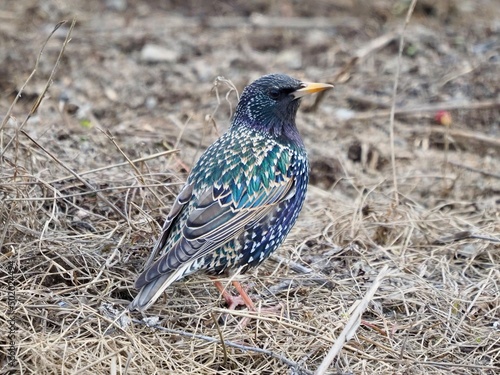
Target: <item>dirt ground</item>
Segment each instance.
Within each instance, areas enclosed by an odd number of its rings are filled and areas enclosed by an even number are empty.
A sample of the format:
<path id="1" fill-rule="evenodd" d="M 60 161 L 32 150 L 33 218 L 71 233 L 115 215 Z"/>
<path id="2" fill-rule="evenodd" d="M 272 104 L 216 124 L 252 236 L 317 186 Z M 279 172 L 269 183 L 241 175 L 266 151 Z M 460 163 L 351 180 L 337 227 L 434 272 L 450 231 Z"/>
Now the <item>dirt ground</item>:
<path id="1" fill-rule="evenodd" d="M 410 0 L 268 1 L 167 1 L 110 0 L 68 1 L 3 0 L 0 6 L 0 308 L 0 373 L 38 374 L 324 374 L 318 368 L 384 265 L 390 269 L 362 316 L 360 324 L 329 367 L 326 374 L 500 374 L 500 8 L 497 0 L 418 1 L 405 32 L 401 59 L 397 56 Z M 239 93 L 250 81 L 270 72 L 283 72 L 303 80 L 334 83 L 335 88 L 320 98 L 306 98 L 296 120 L 309 153 L 312 171 L 307 201 L 296 226 L 273 258 L 249 274 L 238 276 L 261 308 L 279 306 L 272 314 L 228 311 L 214 285 L 203 274 L 174 284 L 145 315 L 129 314 L 127 326 L 113 321 L 137 292 L 132 285 L 159 233 L 163 219 L 198 155 L 226 129 Z M 244 329 L 238 325 L 248 315 L 253 317 Z M 70 30 L 70 40 L 57 60 Z M 52 35 L 53 28 L 67 19 Z"/>

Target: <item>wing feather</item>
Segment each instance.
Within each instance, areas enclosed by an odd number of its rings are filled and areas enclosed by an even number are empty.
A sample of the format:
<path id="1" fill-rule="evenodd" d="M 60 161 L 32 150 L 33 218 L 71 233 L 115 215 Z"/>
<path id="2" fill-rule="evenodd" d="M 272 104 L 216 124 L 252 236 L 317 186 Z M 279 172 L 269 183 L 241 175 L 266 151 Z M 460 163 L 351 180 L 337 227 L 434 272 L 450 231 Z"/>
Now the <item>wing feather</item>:
<path id="1" fill-rule="evenodd" d="M 244 183 L 217 183 L 202 190 L 198 186 L 195 194 L 195 183 L 188 181 L 179 194 L 164 224 L 161 235 L 145 265 L 144 270 L 135 281 L 135 288 L 142 289 L 130 305 L 130 309 L 146 310 L 170 284 L 202 267 L 204 258 L 244 232 L 248 228 L 273 212 L 280 203 L 292 198 L 295 194 L 295 177 L 277 172 L 274 180 L 262 179 L 250 175 Z M 172 234 L 176 238 L 173 243 Z M 280 166 L 280 171 L 285 166 Z"/>
<path id="2" fill-rule="evenodd" d="M 175 200 L 170 212 L 166 219 L 162 228 L 162 232 L 160 238 L 156 243 L 150 255 L 145 263 L 144 268 L 146 270 L 150 267 L 154 260 L 165 246 L 169 236 L 173 221 L 177 218 L 186 205 L 190 200 L 192 196 L 193 188 L 193 184 L 186 184 L 182 189 Z M 143 285 L 138 286 L 138 281 L 137 280 L 134 287 L 139 288 Z"/>
<path id="3" fill-rule="evenodd" d="M 186 219 L 180 239 L 158 259 L 141 274 L 136 282 L 136 287 L 139 288 L 151 282 L 165 273 L 173 272 L 187 262 L 194 263 L 241 233 L 249 223 L 258 221 L 273 210 L 275 206 L 284 200 L 292 198 L 294 190 L 294 179 L 290 177 L 280 183 L 270 187 L 268 191 L 260 191 L 251 197 L 243 197 L 237 206 L 234 202 L 230 205 L 221 203 L 219 198 L 210 202 L 206 199 L 209 195 L 213 199 L 213 190 L 209 189 L 201 194 L 199 202 Z M 222 193 L 221 197 L 228 196 Z M 247 195 L 246 190 L 242 195 Z"/>

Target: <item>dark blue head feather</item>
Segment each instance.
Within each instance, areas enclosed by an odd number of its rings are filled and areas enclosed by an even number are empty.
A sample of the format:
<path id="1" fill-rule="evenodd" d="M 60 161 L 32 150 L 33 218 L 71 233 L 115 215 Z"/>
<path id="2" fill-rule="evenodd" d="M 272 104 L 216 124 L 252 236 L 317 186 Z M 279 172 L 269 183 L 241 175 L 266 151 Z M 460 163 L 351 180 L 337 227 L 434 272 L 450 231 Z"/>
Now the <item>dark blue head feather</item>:
<path id="1" fill-rule="evenodd" d="M 232 122 L 232 130 L 235 131 L 242 126 L 249 127 L 253 129 L 264 133 L 274 138 L 289 141 L 296 142 L 302 144 L 300 137 L 295 124 L 295 118 L 301 100 L 293 96 L 293 92 L 303 87 L 303 82 L 283 74 L 269 74 L 258 79 L 245 88 L 243 91 Z"/>

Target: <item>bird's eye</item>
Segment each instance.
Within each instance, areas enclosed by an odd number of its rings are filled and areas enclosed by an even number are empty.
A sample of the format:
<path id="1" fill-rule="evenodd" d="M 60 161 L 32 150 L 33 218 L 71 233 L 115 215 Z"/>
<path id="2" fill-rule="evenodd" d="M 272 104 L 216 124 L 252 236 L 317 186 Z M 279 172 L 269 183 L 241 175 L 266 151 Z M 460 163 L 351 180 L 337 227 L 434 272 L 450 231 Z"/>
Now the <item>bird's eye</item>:
<path id="1" fill-rule="evenodd" d="M 270 98 L 274 99 L 278 99 L 280 95 L 280 90 L 277 88 L 272 88 L 269 90 L 269 94 Z"/>

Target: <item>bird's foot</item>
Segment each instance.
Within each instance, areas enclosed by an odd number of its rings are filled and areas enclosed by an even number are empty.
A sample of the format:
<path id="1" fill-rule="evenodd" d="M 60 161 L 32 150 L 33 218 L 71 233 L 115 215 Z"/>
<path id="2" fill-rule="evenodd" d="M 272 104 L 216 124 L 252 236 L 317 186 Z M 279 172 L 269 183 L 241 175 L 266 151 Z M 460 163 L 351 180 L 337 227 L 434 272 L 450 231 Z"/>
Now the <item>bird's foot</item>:
<path id="1" fill-rule="evenodd" d="M 255 306 L 253 302 L 241 285 L 238 281 L 232 281 L 232 283 L 239 295 L 238 296 L 234 296 L 226 290 L 225 286 L 218 280 L 213 280 L 216 287 L 221 293 L 226 302 L 227 306 L 228 306 L 229 310 L 235 310 L 239 306 L 246 306 L 250 310 L 255 311 Z"/>
<path id="2" fill-rule="evenodd" d="M 283 308 L 283 305 L 278 305 L 267 308 L 261 308 L 257 309 L 255 305 L 251 299 L 243 288 L 240 283 L 236 281 L 232 281 L 233 285 L 239 294 L 238 296 L 234 296 L 229 293 L 220 281 L 214 281 L 215 285 L 222 295 L 225 300 L 229 310 L 235 310 L 239 306 L 246 306 L 249 311 L 255 312 L 259 315 L 276 315 L 277 312 L 281 312 Z M 244 329 L 253 317 L 244 317 L 242 321 L 239 324 L 240 328 Z"/>
<path id="3" fill-rule="evenodd" d="M 235 310 L 239 306 L 246 306 L 245 300 L 240 296 L 233 296 L 229 293 L 225 294 L 227 295 L 223 295 L 224 298 L 227 306 L 229 310 Z"/>

